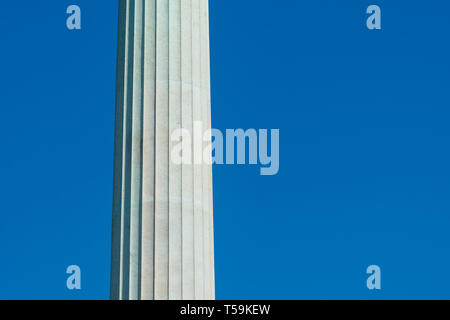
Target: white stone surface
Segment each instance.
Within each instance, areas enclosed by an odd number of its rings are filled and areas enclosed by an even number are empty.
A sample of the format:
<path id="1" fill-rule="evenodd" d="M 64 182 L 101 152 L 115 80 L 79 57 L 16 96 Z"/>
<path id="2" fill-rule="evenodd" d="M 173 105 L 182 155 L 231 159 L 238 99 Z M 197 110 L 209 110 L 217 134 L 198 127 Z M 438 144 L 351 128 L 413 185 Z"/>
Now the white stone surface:
<path id="1" fill-rule="evenodd" d="M 192 133 L 194 121 L 203 121 L 204 131 L 211 126 L 208 0 L 119 0 L 119 20 L 115 149 L 111 289 L 111 299 L 133 300 L 138 299 L 215 299 L 212 185 L 212 167 L 206 164 L 178 165 L 170 161 L 170 151 L 173 145 L 169 137 L 174 130 L 184 128 Z"/>

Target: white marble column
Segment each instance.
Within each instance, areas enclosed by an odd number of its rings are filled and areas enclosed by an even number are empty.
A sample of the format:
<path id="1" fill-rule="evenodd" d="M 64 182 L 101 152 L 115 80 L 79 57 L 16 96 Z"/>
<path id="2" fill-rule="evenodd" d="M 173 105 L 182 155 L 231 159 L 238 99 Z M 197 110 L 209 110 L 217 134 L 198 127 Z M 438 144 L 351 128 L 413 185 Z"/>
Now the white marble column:
<path id="1" fill-rule="evenodd" d="M 184 128 L 193 134 L 194 121 L 202 121 L 204 130 L 211 128 L 208 0 L 119 0 L 119 21 L 115 145 L 111 285 L 111 299 L 133 300 L 138 299 L 215 299 L 212 185 L 212 170 L 210 164 L 175 164 L 171 158 L 171 151 L 174 145 L 170 138 L 174 130 Z"/>

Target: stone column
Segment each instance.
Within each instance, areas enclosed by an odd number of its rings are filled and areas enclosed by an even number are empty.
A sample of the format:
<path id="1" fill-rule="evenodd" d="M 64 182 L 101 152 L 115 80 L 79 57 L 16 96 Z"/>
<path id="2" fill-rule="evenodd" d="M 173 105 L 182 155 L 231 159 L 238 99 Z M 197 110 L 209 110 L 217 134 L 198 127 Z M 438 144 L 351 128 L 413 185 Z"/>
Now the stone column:
<path id="1" fill-rule="evenodd" d="M 119 0 L 119 13 L 117 81 L 112 242 L 111 299 L 133 300 L 138 299 L 215 299 L 214 272 L 212 177 L 211 165 L 203 162 L 195 164 L 192 158 L 195 151 L 192 142 L 190 163 L 176 164 L 170 156 L 176 143 L 170 139 L 174 130 L 184 128 L 193 136 L 194 123 L 201 121 L 205 130 L 211 127 L 209 42 L 208 0 Z"/>

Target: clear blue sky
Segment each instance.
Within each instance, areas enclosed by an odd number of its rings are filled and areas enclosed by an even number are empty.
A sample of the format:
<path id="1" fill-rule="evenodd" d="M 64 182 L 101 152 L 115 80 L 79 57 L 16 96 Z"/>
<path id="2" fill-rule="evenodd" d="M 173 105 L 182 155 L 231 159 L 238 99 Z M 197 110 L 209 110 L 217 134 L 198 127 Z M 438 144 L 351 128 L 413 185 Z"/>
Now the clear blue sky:
<path id="1" fill-rule="evenodd" d="M 421 1 L 249 0 L 211 0 L 211 17 L 213 125 L 217 128 L 280 128 L 280 173 L 275 177 L 261 177 L 256 166 L 218 166 L 214 167 L 217 299 L 387 298 L 450 298 L 450 154 L 449 150 L 450 128 L 450 2 L 442 0 Z M 109 285 L 117 10 L 117 0 L 30 1 L 0 1 L 1 182 L 0 187 L 0 299 L 108 299 Z M 69 4 L 79 4 L 83 13 L 82 31 L 68 31 L 65 25 L 66 9 Z M 370 31 L 365 27 L 366 7 L 377 3 L 382 9 L 382 31 Z M 367 291 L 365 268 L 373 263 L 382 267 L 382 291 Z M 73 263 L 82 268 L 82 292 L 66 290 L 66 267 Z"/>

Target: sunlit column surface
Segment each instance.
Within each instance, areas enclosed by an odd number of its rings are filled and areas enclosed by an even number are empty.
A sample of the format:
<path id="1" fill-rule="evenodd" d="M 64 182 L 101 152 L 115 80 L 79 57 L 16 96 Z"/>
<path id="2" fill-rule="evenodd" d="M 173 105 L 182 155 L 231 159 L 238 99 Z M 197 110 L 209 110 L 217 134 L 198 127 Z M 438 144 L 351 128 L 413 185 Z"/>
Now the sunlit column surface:
<path id="1" fill-rule="evenodd" d="M 215 299 L 214 278 L 213 218 L 212 189 L 212 171 L 210 164 L 174 164 L 170 154 L 174 144 L 170 138 L 173 131 L 182 128 L 193 131 L 195 121 L 202 121 L 204 131 L 211 126 L 208 0 L 119 0 L 119 22 L 115 143 L 113 219 L 111 285 L 111 299 Z"/>

